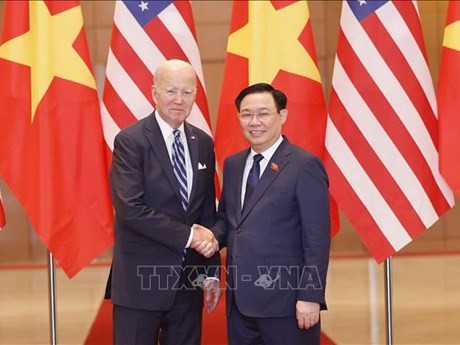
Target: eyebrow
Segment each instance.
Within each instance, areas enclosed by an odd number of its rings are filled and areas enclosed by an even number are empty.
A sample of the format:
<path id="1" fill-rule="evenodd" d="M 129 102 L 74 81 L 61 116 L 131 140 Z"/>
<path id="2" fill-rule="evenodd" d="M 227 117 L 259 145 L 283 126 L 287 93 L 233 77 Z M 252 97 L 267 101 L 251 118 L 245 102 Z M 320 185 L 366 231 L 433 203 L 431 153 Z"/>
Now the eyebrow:
<path id="1" fill-rule="evenodd" d="M 262 107 L 255 109 L 255 111 L 269 110 L 271 108 L 267 107 Z M 241 111 L 252 111 L 252 109 L 244 108 L 242 108 Z"/>

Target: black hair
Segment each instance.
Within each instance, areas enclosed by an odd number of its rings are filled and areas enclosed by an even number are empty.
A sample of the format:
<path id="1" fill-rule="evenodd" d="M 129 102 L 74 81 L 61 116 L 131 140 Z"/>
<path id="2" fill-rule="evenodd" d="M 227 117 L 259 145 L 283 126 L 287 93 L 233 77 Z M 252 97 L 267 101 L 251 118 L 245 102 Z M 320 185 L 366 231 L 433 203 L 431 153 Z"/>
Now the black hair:
<path id="1" fill-rule="evenodd" d="M 257 93 L 264 93 L 266 92 L 272 94 L 278 112 L 281 110 L 286 108 L 287 104 L 287 98 L 285 94 L 281 91 L 276 89 L 271 85 L 267 83 L 258 83 L 249 86 L 243 89 L 238 95 L 235 100 L 235 104 L 239 112 L 240 110 L 240 106 L 242 101 L 247 95 Z"/>

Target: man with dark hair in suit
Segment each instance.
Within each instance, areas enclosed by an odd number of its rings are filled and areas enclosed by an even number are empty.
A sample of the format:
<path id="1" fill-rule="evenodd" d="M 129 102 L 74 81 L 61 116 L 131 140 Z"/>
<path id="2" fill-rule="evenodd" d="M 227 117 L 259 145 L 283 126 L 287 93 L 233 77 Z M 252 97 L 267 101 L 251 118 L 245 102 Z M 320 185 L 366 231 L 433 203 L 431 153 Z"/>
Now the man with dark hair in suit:
<path id="1" fill-rule="evenodd" d="M 241 91 L 235 102 L 241 127 L 244 135 L 250 144 L 250 148 L 230 156 L 225 160 L 223 189 L 216 222 L 212 229 L 221 246 L 227 246 L 227 308 L 229 345 L 255 344 L 320 344 L 320 310 L 326 309 L 325 289 L 330 247 L 330 226 L 328 180 L 323 164 L 316 156 L 292 144 L 281 133 L 288 114 L 286 95 L 265 82 L 247 87 Z"/>
<path id="2" fill-rule="evenodd" d="M 114 306 L 113 326 L 115 344 L 200 344 L 203 300 L 203 287 L 206 291 L 209 311 L 214 310 L 220 295 L 217 274 L 220 263 L 217 241 L 209 230 L 199 227 L 195 227 L 195 223 L 209 227 L 215 222 L 215 194 L 214 185 L 215 159 L 212 139 L 201 130 L 186 122 L 196 98 L 196 73 L 191 65 L 181 60 L 169 60 L 159 66 L 155 72 L 152 93 L 156 108 L 152 114 L 121 131 L 115 138 L 112 165 L 110 171 L 111 194 L 115 211 L 115 241 L 112 268 L 107 290 Z"/>

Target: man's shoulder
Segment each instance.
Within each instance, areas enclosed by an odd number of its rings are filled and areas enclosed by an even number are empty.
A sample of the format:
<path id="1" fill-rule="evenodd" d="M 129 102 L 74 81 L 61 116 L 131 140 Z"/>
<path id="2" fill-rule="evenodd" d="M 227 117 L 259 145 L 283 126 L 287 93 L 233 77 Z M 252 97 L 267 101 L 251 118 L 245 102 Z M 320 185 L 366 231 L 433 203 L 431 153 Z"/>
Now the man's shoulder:
<path id="1" fill-rule="evenodd" d="M 150 115 L 136 121 L 124 128 L 120 130 L 120 132 L 116 135 L 116 139 L 120 140 L 120 138 L 124 138 L 128 139 L 129 138 L 132 140 L 137 141 L 143 138 L 144 138 L 144 129 L 151 125 L 147 125 L 154 119 L 152 119 L 153 115 Z"/>
<path id="2" fill-rule="evenodd" d="M 125 132 L 131 133 L 129 132 L 135 132 L 141 130 L 146 126 L 149 121 L 153 121 L 152 120 L 153 115 L 149 115 L 132 123 L 120 131 Z"/>
<path id="3" fill-rule="evenodd" d="M 304 148 L 290 142 L 285 136 L 283 141 L 280 145 L 279 149 L 283 150 L 287 153 L 291 153 L 294 157 L 302 160 L 305 159 L 320 159 L 319 157 L 312 152 Z"/>
<path id="4" fill-rule="evenodd" d="M 147 116 L 134 122 L 121 130 L 120 133 L 128 134 L 135 133 L 141 130 L 145 127 L 147 123 L 150 119 L 151 115 Z"/>
<path id="5" fill-rule="evenodd" d="M 292 166 L 296 166 L 298 168 L 303 167 L 309 170 L 314 169 L 314 170 L 318 169 L 318 171 L 325 171 L 324 164 L 321 158 L 315 154 L 301 147 L 291 144 L 292 149 L 292 153 L 290 156 L 290 160 L 297 163 Z"/>
<path id="6" fill-rule="evenodd" d="M 200 128 L 188 122 L 186 122 L 185 125 L 190 134 L 190 135 L 194 135 L 198 137 L 200 139 L 205 139 L 211 141 L 212 141 L 212 137 L 210 135 Z"/>
<path id="7" fill-rule="evenodd" d="M 244 148 L 246 149 L 241 150 L 226 157 L 224 161 L 226 165 L 227 164 L 230 164 L 238 162 L 242 159 L 243 159 L 247 158 L 250 149 L 248 148 Z"/>
<path id="8" fill-rule="evenodd" d="M 298 157 L 300 158 L 307 159 L 318 158 L 319 160 L 319 157 L 310 151 L 303 148 L 299 146 L 291 144 L 293 154 Z"/>

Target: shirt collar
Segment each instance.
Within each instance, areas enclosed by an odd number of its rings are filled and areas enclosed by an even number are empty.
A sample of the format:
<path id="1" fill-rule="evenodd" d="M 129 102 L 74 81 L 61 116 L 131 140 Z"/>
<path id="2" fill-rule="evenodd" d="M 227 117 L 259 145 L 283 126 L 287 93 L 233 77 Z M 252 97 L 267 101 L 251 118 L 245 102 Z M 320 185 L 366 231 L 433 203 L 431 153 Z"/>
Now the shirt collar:
<path id="1" fill-rule="evenodd" d="M 159 114 L 158 111 L 155 111 L 155 116 L 157 121 L 160 128 L 160 130 L 164 138 L 166 139 L 170 137 L 175 129 L 171 127 L 168 123 L 165 122 Z M 185 135 L 184 128 L 184 123 L 182 123 L 178 129 L 181 133 Z"/>
<path id="2" fill-rule="evenodd" d="M 284 137 L 280 136 L 277 141 L 273 144 L 269 148 L 262 152 L 258 152 L 254 151 L 251 147 L 250 153 L 248 157 L 248 159 L 252 160 L 255 155 L 259 153 L 263 155 L 264 158 L 262 159 L 269 161 L 270 161 L 273 155 L 279 146 L 282 142 Z"/>

